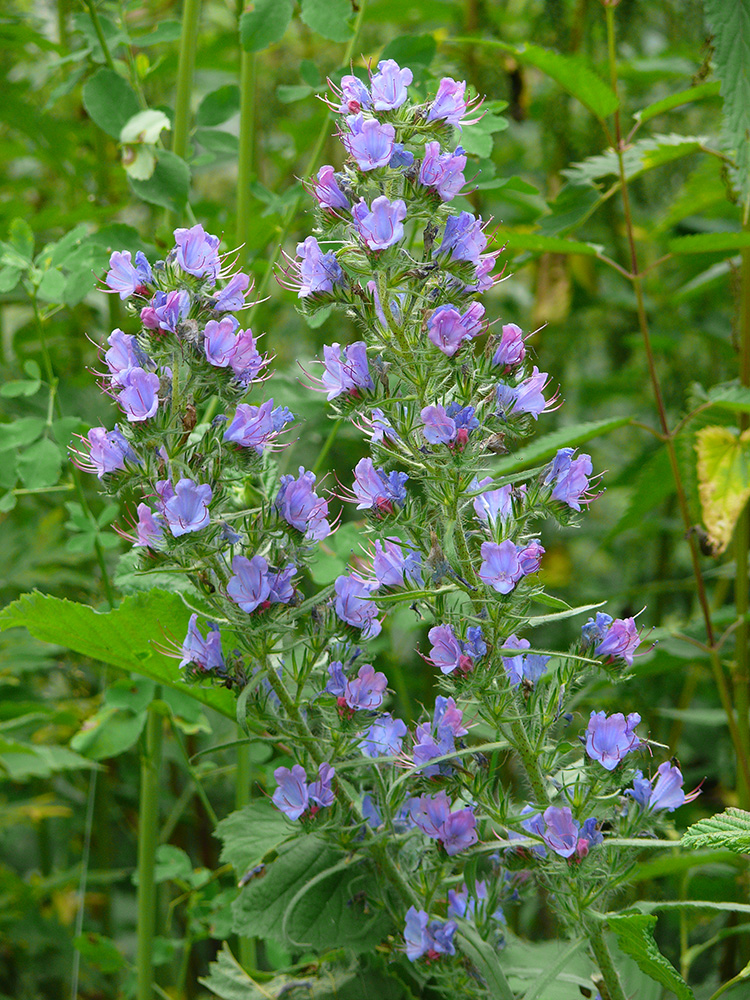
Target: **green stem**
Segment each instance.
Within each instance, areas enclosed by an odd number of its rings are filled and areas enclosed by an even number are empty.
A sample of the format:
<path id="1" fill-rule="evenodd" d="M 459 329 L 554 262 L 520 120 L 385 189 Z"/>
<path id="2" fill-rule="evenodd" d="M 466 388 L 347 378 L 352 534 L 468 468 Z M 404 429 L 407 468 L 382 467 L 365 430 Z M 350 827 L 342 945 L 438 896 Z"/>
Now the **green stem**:
<path id="1" fill-rule="evenodd" d="M 343 425 L 345 418 L 341 417 L 335 421 L 327 438 L 313 466 L 311 471 L 317 475 L 325 461 L 326 458 L 334 443 L 339 431 Z"/>
<path id="2" fill-rule="evenodd" d="M 172 152 L 184 159 L 187 153 L 190 116 L 190 108 L 195 62 L 198 28 L 201 5 L 200 0 L 184 0 L 182 16 L 182 30 L 180 40 L 175 102 Z"/>
<path id="3" fill-rule="evenodd" d="M 537 803 L 539 807 L 545 806 L 548 801 L 548 796 L 538 761 L 538 756 L 530 741 L 523 722 L 519 719 L 514 719 L 510 724 L 514 747 L 520 756 Z"/>
<path id="4" fill-rule="evenodd" d="M 95 3 L 91 0 L 84 0 L 84 3 L 90 15 L 94 29 L 101 47 L 106 63 L 111 70 L 116 71 L 115 66 L 104 35 L 96 7 Z"/>
<path id="5" fill-rule="evenodd" d="M 240 260 L 246 262 L 248 258 L 248 248 L 252 215 L 250 185 L 255 168 L 255 146 L 256 136 L 255 123 L 256 101 L 256 53 L 241 51 L 240 86 L 240 121 L 236 213 L 236 245 L 242 248 Z"/>
<path id="6" fill-rule="evenodd" d="M 81 862 L 81 874 L 79 882 L 77 908 L 74 933 L 76 938 L 82 934 L 85 911 L 86 887 L 87 883 L 92 834 L 97 781 L 97 771 L 93 770 L 90 775 L 84 831 L 84 841 Z M 71 1000 L 77 1000 L 78 995 L 80 960 L 80 952 L 76 949 L 73 956 L 71 976 Z"/>
<path id="7" fill-rule="evenodd" d="M 603 923 L 594 916 L 587 924 L 587 934 L 597 963 L 605 983 L 609 1000 L 627 1000 L 617 972 L 613 963 L 603 932 Z"/>
<path id="8" fill-rule="evenodd" d="M 242 742 L 237 745 L 237 761 L 235 787 L 235 807 L 238 811 L 250 803 L 251 796 L 252 764 L 250 753 L 250 743 Z M 249 972 L 257 968 L 257 957 L 256 942 L 254 938 L 239 937 L 239 957 L 240 963 L 245 970 Z M 238 738 L 242 739 L 244 734 L 238 730 Z"/>
<path id="9" fill-rule="evenodd" d="M 137 948 L 137 985 L 136 1000 L 153 1000 L 153 943 L 156 921 L 155 853 L 158 841 L 159 815 L 159 779 L 163 732 L 163 718 L 158 708 L 153 701 L 148 710 L 145 737 L 145 747 L 141 756 L 141 777 L 139 811 L 138 857 Z M 155 692 L 155 701 L 161 695 L 158 686 Z"/>
<path id="10" fill-rule="evenodd" d="M 692 522 L 674 442 L 674 432 L 670 430 L 654 358 L 644 300 L 634 235 L 634 228 L 624 162 L 619 108 L 614 114 L 617 154 L 624 215 L 630 258 L 630 277 L 636 297 L 638 320 L 645 350 L 650 379 L 674 482 L 680 510 L 689 546 L 697 593 L 706 632 L 708 646 L 712 649 L 711 664 L 714 680 L 726 715 L 735 752 L 745 781 L 750 789 L 750 756 L 746 751 L 735 715 L 729 688 L 719 657 L 715 652 L 715 638 L 709 602 L 700 563 L 696 538 L 691 530 Z M 614 6 L 606 5 L 606 15 L 611 85 L 616 94 L 618 89 L 614 24 Z"/>
<path id="11" fill-rule="evenodd" d="M 749 605 L 748 578 L 748 553 L 750 549 L 750 509 L 746 506 L 738 519 L 735 544 L 735 601 L 738 624 L 736 632 L 736 668 L 734 676 L 734 703 L 736 707 L 740 738 L 746 758 L 750 758 L 750 652 L 748 648 L 749 632 L 747 617 Z M 746 248 L 742 252 L 740 304 L 740 353 L 739 374 L 742 386 L 750 386 L 750 249 Z M 750 785 L 741 772 L 737 782 L 740 807 L 747 810 L 750 806 Z M 750 419 L 747 414 L 741 414 L 739 420 L 740 431 L 744 432 L 750 425 Z M 745 222 L 744 231 L 750 231 L 750 224 Z"/>

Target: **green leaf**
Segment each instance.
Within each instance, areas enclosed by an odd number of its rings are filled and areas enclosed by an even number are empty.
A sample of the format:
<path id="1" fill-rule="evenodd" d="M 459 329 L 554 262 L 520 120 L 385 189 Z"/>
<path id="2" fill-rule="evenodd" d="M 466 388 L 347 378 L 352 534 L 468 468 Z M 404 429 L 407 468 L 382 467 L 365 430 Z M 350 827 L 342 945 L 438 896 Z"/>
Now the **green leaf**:
<path id="1" fill-rule="evenodd" d="M 708 141 L 706 137 L 677 135 L 659 135 L 636 141 L 624 151 L 623 162 L 626 179 L 631 180 L 650 170 L 704 149 Z M 609 150 L 562 170 L 563 175 L 567 177 L 572 184 L 581 185 L 588 185 L 595 180 L 600 180 L 609 176 L 619 177 L 619 162 L 615 150 Z"/>
<path id="2" fill-rule="evenodd" d="M 24 272 L 23 268 L 7 266 L 0 268 L 0 294 L 4 294 L 14 290 Z"/>
<path id="3" fill-rule="evenodd" d="M 655 117 L 687 104 L 718 95 L 720 88 L 720 81 L 710 81 L 673 94 L 651 104 L 632 115 L 639 123 L 643 124 Z"/>
<path id="4" fill-rule="evenodd" d="M 536 439 L 532 444 L 520 449 L 511 456 L 504 457 L 494 466 L 495 476 L 504 476 L 552 459 L 561 447 L 577 447 L 594 438 L 626 425 L 630 423 L 630 417 L 616 417 L 597 421 L 586 422 L 565 427 Z"/>
<path id="5" fill-rule="evenodd" d="M 437 43 L 435 37 L 431 34 L 404 34 L 391 40 L 384 49 L 380 57 L 381 62 L 393 58 L 401 67 L 409 67 L 416 74 L 430 66 L 437 49 Z"/>
<path id="6" fill-rule="evenodd" d="M 16 398 L 21 396 L 28 397 L 33 395 L 38 392 L 41 385 L 41 380 L 11 380 L 0 386 L 0 396 L 7 398 Z"/>
<path id="7" fill-rule="evenodd" d="M 668 247 L 670 252 L 676 254 L 710 253 L 715 252 L 729 252 L 738 250 L 743 248 L 750 247 L 750 232 L 715 232 L 698 234 L 675 238 L 669 241 Z"/>
<path id="8" fill-rule="evenodd" d="M 729 411 L 746 413 L 750 412 L 750 388 L 735 383 L 733 384 L 717 385 L 710 388 L 708 392 L 708 399 L 712 407 Z"/>
<path id="9" fill-rule="evenodd" d="M 494 1000 L 514 1000 L 514 995 L 509 986 L 498 957 L 499 953 L 497 948 L 487 943 L 479 934 L 474 926 L 466 921 L 460 919 L 458 933 L 456 938 L 459 948 L 470 960 L 477 969 L 484 981 Z"/>
<path id="10" fill-rule="evenodd" d="M 90 118 L 105 132 L 117 140 L 125 124 L 141 110 L 136 94 L 122 77 L 112 69 L 102 68 L 83 85 L 83 104 Z"/>
<path id="11" fill-rule="evenodd" d="M 152 176 L 145 180 L 129 179 L 130 186 L 137 196 L 148 203 L 158 205 L 171 211 L 180 212 L 185 206 L 188 200 L 190 183 L 190 171 L 188 165 L 182 158 L 171 152 L 157 149 L 157 162 Z"/>
<path id="12" fill-rule="evenodd" d="M 652 978 L 673 992 L 679 1000 L 695 1000 L 693 992 L 669 961 L 659 951 L 653 937 L 653 930 L 657 922 L 655 917 L 639 913 L 628 912 L 623 914 L 607 916 L 608 926 L 616 935 L 620 949 L 635 960 L 640 969 Z"/>
<path id="13" fill-rule="evenodd" d="M 201 129 L 196 131 L 195 136 L 196 141 L 206 149 L 219 155 L 226 155 L 237 156 L 239 148 L 239 141 L 238 136 L 232 133 L 217 129 Z"/>
<path id="14" fill-rule="evenodd" d="M 26 220 L 21 218 L 13 218 L 9 225 L 9 242 L 28 263 L 32 261 L 34 246 L 34 236 L 30 226 Z"/>
<path id="15" fill-rule="evenodd" d="M 298 85 L 279 85 L 276 91 L 278 100 L 282 103 L 292 103 L 307 98 L 314 92 L 312 87 L 306 84 Z"/>
<path id="16" fill-rule="evenodd" d="M 243 50 L 250 52 L 258 52 L 281 40 L 291 20 L 294 5 L 293 0 L 254 0 L 253 9 L 242 14 L 240 20 L 240 39 Z"/>
<path id="17" fill-rule="evenodd" d="M 186 879 L 193 874 L 193 865 L 185 851 L 173 845 L 167 844 L 161 844 L 156 849 L 154 878 L 156 883 Z"/>
<path id="18" fill-rule="evenodd" d="M 146 34 L 137 37 L 133 39 L 133 46 L 139 48 L 161 43 L 174 41 L 180 38 L 182 29 L 181 21 L 176 20 L 162 20 L 154 30 Z"/>
<path id="19" fill-rule="evenodd" d="M 557 982 L 559 974 L 564 972 L 570 962 L 578 953 L 586 943 L 586 938 L 579 938 L 568 945 L 560 954 L 556 961 L 552 962 L 549 967 L 529 988 L 521 1000 L 540 1000 L 547 986 L 552 983 Z"/>
<path id="20" fill-rule="evenodd" d="M 591 256 L 595 256 L 602 250 L 601 246 L 538 233 L 526 232 L 500 227 L 496 231 L 496 239 L 507 242 L 507 249 L 511 252 L 526 250 L 534 252 L 564 254 L 579 254 Z"/>
<path id="21" fill-rule="evenodd" d="M 178 595 L 156 589 L 125 598 L 115 610 L 101 613 L 88 606 L 34 592 L 23 596 L 0 611 L 0 631 L 19 626 L 27 628 L 37 639 L 59 645 L 130 673 L 134 671 L 185 693 L 233 720 L 235 716 L 235 697 L 225 689 L 186 685 L 182 679 L 176 661 L 155 649 L 153 644 L 180 643 L 186 633 L 190 612 Z"/>
<path id="22" fill-rule="evenodd" d="M 90 769 L 99 765 L 65 747 L 47 744 L 37 745 L 4 739 L 0 739 L 0 768 L 12 781 L 24 781 L 32 777 L 49 778 L 52 774 L 67 770 Z"/>
<path id="23" fill-rule="evenodd" d="M 62 272 L 56 269 L 50 269 L 45 271 L 39 284 L 37 291 L 38 298 L 45 302 L 56 303 L 60 302 L 64 293 L 66 284 L 66 279 Z"/>
<path id="24" fill-rule="evenodd" d="M 375 875 L 368 866 L 337 851 L 317 835 L 299 836 L 291 843 L 280 847 L 278 857 L 268 865 L 265 876 L 248 883 L 233 905 L 234 931 L 248 937 L 270 938 L 283 943 L 288 941 L 322 950 L 330 947 L 332 932 L 338 947 L 361 951 L 372 950 L 387 933 L 390 922 L 385 912 L 366 913 L 364 907 L 355 901 Z"/>
<path id="25" fill-rule="evenodd" d="M 25 486 L 30 489 L 35 489 L 53 485 L 58 481 L 62 465 L 62 457 L 59 447 L 49 439 L 45 438 L 31 445 L 19 455 L 17 467 L 19 475 Z"/>
<path id="26" fill-rule="evenodd" d="M 72 737 L 70 744 L 72 749 L 93 760 L 100 761 L 116 757 L 132 748 L 141 736 L 146 720 L 146 711 L 136 714 L 120 710 L 114 707 L 104 707 L 88 719 L 81 730 Z"/>
<path id="27" fill-rule="evenodd" d="M 746 54 L 750 48 L 750 0 L 705 0 L 706 18 L 713 34 L 712 42 L 715 71 L 720 81 L 723 100 L 723 116 L 722 139 L 724 147 L 734 154 L 737 169 L 731 173 L 744 205 L 750 203 L 750 68 Z"/>
<path id="28" fill-rule="evenodd" d="M 492 136 L 508 128 L 509 123 L 506 118 L 497 114 L 485 113 L 479 122 L 464 127 L 461 138 L 461 145 L 467 153 L 487 158 L 492 155 L 494 144 Z"/>
<path id="29" fill-rule="evenodd" d="M 607 538 L 614 538 L 626 530 L 642 528 L 646 516 L 658 506 L 669 496 L 676 491 L 666 448 L 661 448 L 642 463 L 629 497 L 626 510 L 610 530 Z"/>
<path id="30" fill-rule="evenodd" d="M 231 84 L 221 87 L 205 96 L 198 107 L 195 118 L 195 123 L 198 128 L 211 127 L 224 123 L 238 112 L 240 107 L 240 94 L 238 85 Z"/>
<path id="31" fill-rule="evenodd" d="M 562 187 L 554 201 L 549 204 L 550 213 L 542 218 L 539 222 L 540 232 L 548 236 L 557 236 L 574 229 L 581 223 L 590 216 L 602 197 L 594 185 L 577 185 L 567 184 Z"/>
<path id="32" fill-rule="evenodd" d="M 232 814 L 219 822 L 214 832 L 223 844 L 219 860 L 232 864 L 239 879 L 246 872 L 261 862 L 266 855 L 275 850 L 290 837 L 290 827 L 282 813 L 266 799 L 259 799 Z"/>
<path id="33" fill-rule="evenodd" d="M 351 38 L 352 30 L 348 22 L 353 13 L 350 0 L 301 0 L 301 20 L 315 32 L 327 39 L 336 42 L 346 42 Z"/>
<path id="34" fill-rule="evenodd" d="M 730 806 L 725 812 L 699 821 L 688 828 L 682 839 L 682 845 L 688 849 L 715 848 L 727 849 L 739 853 L 750 853 L 750 812 Z"/>
<path id="35" fill-rule="evenodd" d="M 132 678 L 120 678 L 108 687 L 105 694 L 105 704 L 115 709 L 126 710 L 136 714 L 140 714 L 146 711 L 154 696 L 155 688 L 155 682 L 149 679 L 136 677 Z"/>
<path id="36" fill-rule="evenodd" d="M 28 445 L 35 441 L 42 433 L 47 423 L 43 418 L 33 417 L 23 417 L 9 423 L 0 424 L 0 452 Z"/>
<path id="37" fill-rule="evenodd" d="M 124 957 L 111 939 L 94 932 L 89 932 L 74 937 L 73 944 L 76 949 L 88 963 L 106 974 L 116 973 L 126 968 L 127 963 Z"/>
<path id="38" fill-rule="evenodd" d="M 719 426 L 701 428 L 696 435 L 698 488 L 703 519 L 714 553 L 718 555 L 725 550 L 731 538 L 736 522 L 750 495 L 750 430 L 739 433 L 736 428 Z"/>

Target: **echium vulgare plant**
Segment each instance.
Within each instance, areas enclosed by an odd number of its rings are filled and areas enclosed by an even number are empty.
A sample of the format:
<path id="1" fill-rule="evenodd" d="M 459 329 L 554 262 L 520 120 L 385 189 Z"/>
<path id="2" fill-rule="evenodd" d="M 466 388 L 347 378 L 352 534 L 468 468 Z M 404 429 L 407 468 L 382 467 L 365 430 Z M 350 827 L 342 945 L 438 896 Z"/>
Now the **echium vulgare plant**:
<path id="1" fill-rule="evenodd" d="M 640 637 L 634 621 L 597 613 L 561 653 L 534 644 L 532 606 L 549 604 L 537 576 L 544 550 L 536 534 L 543 517 L 567 524 L 595 497 L 590 457 L 563 447 L 548 466 L 506 479 L 492 477 L 493 461 L 531 433 L 540 415 L 557 404 L 549 376 L 531 363 L 523 331 L 512 323 L 493 330 L 480 299 L 493 284 L 496 260 L 482 220 L 450 206 L 465 186 L 466 153 L 455 143 L 471 112 L 464 85 L 446 77 L 429 101 L 410 99 L 411 72 L 387 59 L 366 83 L 346 75 L 332 100 L 347 158 L 341 171 L 323 165 L 311 185 L 317 204 L 315 232 L 299 244 L 283 273 L 307 314 L 333 304 L 355 319 L 363 339 L 324 347 L 323 360 L 305 365 L 310 386 L 326 394 L 332 417 L 359 425 L 371 450 L 352 470 L 336 469 L 341 499 L 365 513 L 369 548 L 333 586 L 317 591 L 308 570 L 319 545 L 335 529 L 329 499 L 310 470 L 279 476 L 273 452 L 286 446 L 294 415 L 268 392 L 268 359 L 233 314 L 243 309 L 251 287 L 200 225 L 175 231 L 175 247 L 162 262 L 114 252 L 105 284 L 127 302 L 131 333 L 115 330 L 108 339 L 102 384 L 125 416 L 114 430 L 93 428 L 75 458 L 132 509 L 142 568 L 183 572 L 193 585 L 195 612 L 178 654 L 186 682 L 223 684 L 237 693 L 248 729 L 276 740 L 297 763 L 276 769 L 272 801 L 288 820 L 288 835 L 260 883 L 246 878 L 234 907 L 235 931 L 247 935 L 259 890 L 298 855 L 304 878 L 293 884 L 281 931 L 290 930 L 295 909 L 323 885 L 346 885 L 346 920 L 331 921 L 329 947 L 379 948 L 445 996 L 499 995 L 506 908 L 537 884 L 544 887 L 563 927 L 585 933 L 611 1000 L 625 999 L 604 935 L 606 907 L 632 867 L 632 839 L 649 835 L 686 797 L 679 768 L 667 761 L 651 769 L 639 715 L 593 711 L 585 726 L 568 711 L 571 696 L 598 671 L 614 678 L 631 665 Z M 366 650 L 391 610 L 406 604 L 426 626 L 425 656 L 441 694 L 415 728 L 388 711 L 388 678 Z M 501 774 L 490 764 L 499 754 L 511 763 Z"/>

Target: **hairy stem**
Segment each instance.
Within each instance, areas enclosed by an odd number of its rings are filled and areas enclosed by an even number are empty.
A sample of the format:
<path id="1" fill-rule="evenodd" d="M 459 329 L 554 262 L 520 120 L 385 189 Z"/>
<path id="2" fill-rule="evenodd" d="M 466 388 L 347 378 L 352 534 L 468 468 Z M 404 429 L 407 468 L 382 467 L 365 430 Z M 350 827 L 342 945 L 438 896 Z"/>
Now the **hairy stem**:
<path id="1" fill-rule="evenodd" d="M 246 262 L 248 258 L 248 248 L 251 217 L 252 219 L 250 185 L 255 166 L 256 57 L 255 53 L 246 52 L 242 50 L 241 55 L 240 86 L 240 121 L 236 211 L 236 245 L 242 248 L 240 252 L 240 262 Z"/>
<path id="2" fill-rule="evenodd" d="M 586 929 L 590 944 L 607 989 L 609 1000 L 627 1000 L 608 948 L 603 931 L 603 923 L 596 918 L 592 918 L 587 924 Z"/>
<path id="3" fill-rule="evenodd" d="M 162 715 L 153 701 L 148 710 L 146 725 L 145 746 L 141 756 L 141 776 L 138 837 L 138 866 L 137 985 L 136 1000 L 153 1000 L 153 942 L 155 926 L 156 888 L 154 879 L 155 855 L 158 840 L 159 818 L 159 783 L 163 732 Z M 155 700 L 161 695 L 158 687 L 155 692 Z"/>
<path id="4" fill-rule="evenodd" d="M 736 668 L 734 676 L 734 703 L 736 707 L 740 738 L 744 752 L 744 759 L 750 758 L 750 652 L 748 648 L 749 632 L 747 617 L 749 605 L 748 596 L 748 552 L 750 548 L 750 509 L 746 506 L 738 519 L 735 542 L 735 601 L 738 624 L 736 632 Z M 742 252 L 740 303 L 740 348 L 739 371 L 741 384 L 746 387 L 750 386 L 750 248 L 744 248 Z M 739 805 L 745 809 L 750 808 L 750 785 L 741 769 L 738 778 Z M 750 426 L 750 419 L 747 414 L 739 414 L 739 428 L 742 433 Z M 745 231 L 750 231 L 750 224 L 745 222 Z"/>

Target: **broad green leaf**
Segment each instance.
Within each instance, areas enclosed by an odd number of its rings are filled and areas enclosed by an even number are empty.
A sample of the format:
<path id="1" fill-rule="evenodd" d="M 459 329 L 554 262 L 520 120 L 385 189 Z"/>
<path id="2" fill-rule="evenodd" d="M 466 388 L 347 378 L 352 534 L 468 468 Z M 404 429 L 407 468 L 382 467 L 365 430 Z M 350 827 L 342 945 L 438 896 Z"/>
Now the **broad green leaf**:
<path id="1" fill-rule="evenodd" d="M 47 422 L 43 418 L 33 417 L 23 417 L 9 423 L 0 424 L 0 452 L 28 445 L 35 441 L 43 432 Z"/>
<path id="2" fill-rule="evenodd" d="M 585 938 L 579 938 L 568 945 L 559 956 L 556 961 L 552 962 L 549 967 L 529 988 L 523 996 L 523 1000 L 540 1000 L 549 984 L 558 981 L 558 976 L 563 973 L 572 960 L 587 942 Z"/>
<path id="3" fill-rule="evenodd" d="M 254 0 L 253 9 L 243 13 L 240 18 L 240 37 L 242 48 L 249 52 L 258 52 L 281 40 L 291 20 L 294 5 L 293 0 Z"/>
<path id="4" fill-rule="evenodd" d="M 95 763 L 65 747 L 47 744 L 34 744 L 0 738 L 0 771 L 13 781 L 24 781 L 33 777 L 48 778 L 53 774 L 61 771 L 87 769 L 99 766 Z"/>
<path id="5" fill-rule="evenodd" d="M 217 129 L 198 129 L 195 134 L 195 139 L 199 143 L 206 149 L 219 155 L 228 155 L 237 156 L 239 148 L 239 140 L 237 135 L 229 132 Z"/>
<path id="6" fill-rule="evenodd" d="M 670 252 L 676 254 L 708 253 L 715 252 L 733 252 L 743 248 L 750 247 L 750 232 L 715 232 L 698 234 L 675 238 L 669 241 L 668 247 Z"/>
<path id="7" fill-rule="evenodd" d="M 660 952 L 653 937 L 653 930 L 657 922 L 656 918 L 647 914 L 627 912 L 622 914 L 607 916 L 607 923 L 612 932 L 616 935 L 620 949 L 635 960 L 641 970 L 674 993 L 678 1000 L 695 1000 L 693 992 L 669 961 Z"/>
<path id="8" fill-rule="evenodd" d="M 544 253 L 569 254 L 580 254 L 590 256 L 596 256 L 603 248 L 598 245 L 570 240 L 561 237 L 545 235 L 541 233 L 520 231 L 499 227 L 496 231 L 496 239 L 507 243 L 507 249 L 512 252 L 522 250 Z"/>
<path id="9" fill-rule="evenodd" d="M 106 974 L 119 972 L 127 967 L 126 960 L 112 940 L 95 932 L 88 932 L 75 937 L 72 944 L 87 962 Z"/>
<path id="10" fill-rule="evenodd" d="M 311 835 L 298 837 L 291 843 L 280 847 L 278 857 L 268 865 L 265 876 L 248 883 L 233 905 L 234 930 L 242 936 L 268 938 L 281 942 L 289 941 L 321 950 L 329 948 L 333 936 L 337 946 L 359 951 L 369 951 L 388 932 L 390 921 L 383 911 L 367 913 L 363 904 L 358 902 L 374 875 L 368 865 L 335 850 L 321 838 Z"/>
<path id="11" fill-rule="evenodd" d="M 698 488 L 704 523 L 715 555 L 721 554 L 726 548 L 731 538 L 736 522 L 750 495 L 750 429 L 740 434 L 736 428 L 718 426 L 701 428 L 696 435 Z"/>
<path id="12" fill-rule="evenodd" d="M 23 596 L 0 611 L 0 631 L 15 627 L 24 627 L 38 639 L 65 647 L 78 653 L 128 672 L 134 672 L 181 691 L 233 720 L 235 716 L 235 697 L 226 689 L 187 685 L 183 682 L 176 660 L 158 651 L 153 644 L 165 645 L 171 642 L 179 646 L 186 633 L 190 612 L 178 596 L 157 589 L 125 598 L 116 609 L 103 613 L 85 605 L 34 592 Z"/>
<path id="13" fill-rule="evenodd" d="M 564 970 L 559 970 L 555 981 L 542 987 L 538 1000 L 581 1000 L 580 986 L 591 988 L 592 964 L 586 953 L 579 949 L 570 954 L 570 943 L 562 940 L 532 941 L 523 940 L 508 932 L 506 936 L 506 946 L 502 952 L 502 966 L 509 984 L 516 995 L 523 996 L 524 992 L 534 989 L 553 967 L 558 966 L 563 955 L 567 956 Z"/>
<path id="14" fill-rule="evenodd" d="M 657 116 L 673 110 L 686 104 L 691 103 L 719 95 L 720 85 L 719 81 L 710 81 L 673 94 L 651 104 L 632 115 L 641 125 Z"/>
<path id="15" fill-rule="evenodd" d="M 750 0 L 705 0 L 706 18 L 713 34 L 712 44 L 715 72 L 721 82 L 721 90 L 723 101 L 723 116 L 722 139 L 725 148 L 734 154 L 737 170 L 733 171 L 735 183 L 745 206 L 750 202 L 750 70 L 747 54 L 750 49 Z"/>
<path id="16" fill-rule="evenodd" d="M 100 761 L 116 757 L 132 748 L 141 736 L 146 720 L 146 711 L 136 714 L 106 706 L 87 720 L 83 728 L 72 737 L 70 744 L 72 749 L 90 759 Z"/>
<path id="17" fill-rule="evenodd" d="M 154 696 L 155 690 L 155 682 L 149 679 L 135 677 L 133 678 L 120 678 L 108 686 L 105 695 L 105 704 L 115 709 L 127 710 L 136 715 L 146 711 Z"/>
<path id="18" fill-rule="evenodd" d="M 182 26 L 180 20 L 162 20 L 153 31 L 137 37 L 133 39 L 133 46 L 140 48 L 161 43 L 175 41 L 181 37 Z"/>
<path id="19" fill-rule="evenodd" d="M 536 439 L 533 443 L 522 448 L 510 456 L 504 457 L 496 463 L 493 470 L 496 477 L 505 476 L 550 460 L 556 455 L 558 450 L 563 447 L 577 447 L 594 438 L 626 425 L 630 423 L 630 417 L 616 417 L 597 421 L 586 422 L 565 427 Z"/>
<path id="20" fill-rule="evenodd" d="M 351 38 L 352 30 L 348 22 L 354 13 L 350 0 L 301 0 L 301 18 L 314 32 L 329 40 L 336 42 L 346 42 Z"/>
<path id="21" fill-rule="evenodd" d="M 708 141 L 706 137 L 677 135 L 657 135 L 636 141 L 624 151 L 623 160 L 626 179 L 631 180 L 650 170 L 704 149 Z M 596 155 L 561 171 L 573 185 L 589 185 L 593 181 L 612 176 L 619 177 L 619 162 L 616 152 L 611 149 L 604 153 Z"/>
<path id="22" fill-rule="evenodd" d="M 409 67 L 416 74 L 429 66 L 433 60 L 437 47 L 436 38 L 431 34 L 422 34 L 418 35 L 409 33 L 392 39 L 386 46 L 381 55 L 380 60 L 394 59 L 401 67 Z"/>
<path id="23" fill-rule="evenodd" d="M 10 244 L 14 247 L 23 258 L 29 262 L 32 260 L 34 247 L 34 236 L 30 226 L 26 220 L 21 218 L 15 218 L 10 221 L 8 233 Z"/>
<path id="24" fill-rule="evenodd" d="M 102 68 L 83 85 L 83 104 L 89 116 L 101 130 L 118 140 L 121 132 L 127 122 L 141 110 L 136 94 L 125 80 L 116 72 L 108 68 Z"/>
<path id="25" fill-rule="evenodd" d="M 314 92 L 312 87 L 306 84 L 301 84 L 297 85 L 279 85 L 276 91 L 278 100 L 282 103 L 293 103 L 308 97 Z"/>
<path id="26" fill-rule="evenodd" d="M 66 280 L 61 271 L 54 268 L 52 268 L 44 272 L 37 290 L 37 295 L 40 300 L 47 302 L 56 303 L 60 302 L 65 290 Z"/>
<path id="27" fill-rule="evenodd" d="M 276 849 L 290 837 L 291 833 L 289 825 L 282 813 L 266 799 L 259 799 L 239 810 L 234 812 L 219 822 L 214 832 L 222 843 L 220 860 L 232 864 L 239 879 L 251 868 L 260 863 L 265 856 Z"/>
<path id="28" fill-rule="evenodd" d="M 37 393 L 41 386 L 41 381 L 37 379 L 35 380 L 11 380 L 5 383 L 0 386 L 0 396 L 7 398 L 28 397 Z"/>
<path id="29" fill-rule="evenodd" d="M 44 438 L 26 448 L 19 456 L 17 465 L 18 473 L 27 488 L 35 489 L 53 485 L 58 481 L 62 466 L 62 457 L 59 447 L 51 440 Z"/>
<path id="30" fill-rule="evenodd" d="M 750 412 L 750 388 L 737 384 L 712 386 L 708 393 L 708 398 L 712 406 L 732 412 L 741 412 L 746 413 Z"/>
<path id="31" fill-rule="evenodd" d="M 682 839 L 682 845 L 689 849 L 712 848 L 720 848 L 742 853 L 750 853 L 750 812 L 730 806 L 724 813 L 703 819 L 689 827 Z"/>
<path id="32" fill-rule="evenodd" d="M 578 56 L 565 55 L 530 44 L 518 46 L 488 38 L 455 38 L 454 42 L 469 42 L 475 45 L 485 45 L 498 48 L 513 55 L 521 62 L 535 67 L 553 79 L 569 93 L 576 98 L 598 118 L 603 120 L 614 112 L 619 105 L 616 94 L 594 71 L 584 59 Z"/>
<path id="33" fill-rule="evenodd" d="M 196 112 L 195 123 L 197 127 L 212 127 L 224 123 L 239 111 L 240 105 L 240 94 L 238 85 L 231 84 L 219 88 L 206 95 L 202 100 Z"/>
<path id="34" fill-rule="evenodd" d="M 148 109 L 139 112 L 127 121 L 121 130 L 120 141 L 125 144 L 138 143 L 154 144 L 158 142 L 162 131 L 171 129 L 170 119 L 161 111 L 153 109 Z"/>
<path id="35" fill-rule="evenodd" d="M 130 184 L 134 192 L 144 201 L 178 212 L 183 209 L 188 200 L 190 181 L 190 171 L 186 162 L 174 153 L 158 149 L 156 166 L 151 177 L 145 180 L 130 179 Z"/>

